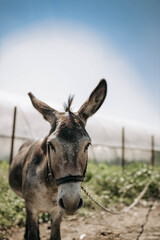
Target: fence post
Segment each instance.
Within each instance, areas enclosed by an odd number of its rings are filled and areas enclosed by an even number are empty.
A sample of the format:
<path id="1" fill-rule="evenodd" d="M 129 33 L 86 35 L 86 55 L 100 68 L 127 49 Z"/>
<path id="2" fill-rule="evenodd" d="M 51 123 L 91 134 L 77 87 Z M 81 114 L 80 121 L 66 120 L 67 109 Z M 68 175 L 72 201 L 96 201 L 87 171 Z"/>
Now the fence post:
<path id="1" fill-rule="evenodd" d="M 155 164 L 155 160 L 154 147 L 154 137 L 152 134 L 151 139 L 151 164 L 153 168 Z"/>
<path id="2" fill-rule="evenodd" d="M 124 172 L 125 160 L 125 129 L 126 128 L 122 127 L 122 150 L 121 163 L 122 169 Z"/>
<path id="3" fill-rule="evenodd" d="M 12 130 L 11 142 L 10 157 L 10 164 L 12 161 L 14 148 L 14 144 L 15 134 L 16 118 L 17 111 L 17 107 L 14 107 L 13 121 Z"/>

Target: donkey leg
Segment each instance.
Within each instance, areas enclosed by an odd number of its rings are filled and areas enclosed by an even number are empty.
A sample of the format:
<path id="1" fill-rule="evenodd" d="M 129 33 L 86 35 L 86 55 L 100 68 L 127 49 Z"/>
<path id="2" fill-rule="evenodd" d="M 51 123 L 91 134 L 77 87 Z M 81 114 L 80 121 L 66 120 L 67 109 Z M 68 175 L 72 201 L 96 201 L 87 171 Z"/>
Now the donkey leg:
<path id="1" fill-rule="evenodd" d="M 32 211 L 27 208 L 26 209 L 27 216 L 26 219 L 26 226 L 25 239 L 28 240 L 40 240 L 39 233 L 38 215 L 38 212 Z"/>
<path id="2" fill-rule="evenodd" d="M 51 213 L 51 235 L 50 240 L 61 240 L 60 229 L 61 217 L 62 215 L 58 207 L 56 207 Z"/>
<path id="3" fill-rule="evenodd" d="M 24 239 L 27 240 L 28 236 L 28 226 L 27 215 L 26 217 L 26 221 L 25 230 Z"/>

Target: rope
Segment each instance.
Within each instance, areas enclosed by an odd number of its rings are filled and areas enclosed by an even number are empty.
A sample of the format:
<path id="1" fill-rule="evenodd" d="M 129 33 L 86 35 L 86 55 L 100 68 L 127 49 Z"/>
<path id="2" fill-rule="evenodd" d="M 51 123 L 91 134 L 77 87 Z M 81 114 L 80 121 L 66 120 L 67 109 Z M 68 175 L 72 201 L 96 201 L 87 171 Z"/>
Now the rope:
<path id="1" fill-rule="evenodd" d="M 151 181 L 147 183 L 146 184 L 144 188 L 137 198 L 134 201 L 131 205 L 123 209 L 122 211 L 118 212 L 111 211 L 110 209 L 106 208 L 103 206 L 90 195 L 86 189 L 82 186 L 81 187 L 81 188 L 86 195 L 98 206 L 103 210 L 111 214 L 118 215 L 123 214 L 127 212 L 132 209 L 136 204 L 137 206 L 137 204 L 147 191 L 148 188 L 151 183 Z"/>

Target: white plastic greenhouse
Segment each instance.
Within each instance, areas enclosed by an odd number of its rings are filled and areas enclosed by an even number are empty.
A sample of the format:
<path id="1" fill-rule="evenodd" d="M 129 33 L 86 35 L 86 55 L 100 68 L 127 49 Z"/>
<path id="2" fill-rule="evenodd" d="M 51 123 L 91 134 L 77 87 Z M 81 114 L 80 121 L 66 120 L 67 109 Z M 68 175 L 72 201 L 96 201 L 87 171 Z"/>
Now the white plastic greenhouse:
<path id="1" fill-rule="evenodd" d="M 112 164 L 121 162 L 122 148 L 122 128 L 124 128 L 124 136 L 125 160 L 126 162 L 139 161 L 144 161 L 150 163 L 152 154 L 154 149 L 155 162 L 160 165 L 160 129 L 157 128 L 139 125 L 135 123 L 127 122 L 121 120 L 115 119 L 97 113 L 87 121 L 87 130 L 92 140 L 92 145 L 89 150 L 89 159 L 96 161 L 103 161 Z M 25 138 L 32 138 L 36 139 L 45 137 L 49 131 L 49 125 L 33 107 L 27 95 L 26 97 L 22 97 L 3 92 L 0 92 L 0 160 L 9 159 L 10 151 L 14 107 L 17 106 L 17 111 L 15 135 L 14 150 L 14 156 L 17 153 L 20 146 L 25 140 Z M 51 105 L 56 108 L 54 104 Z"/>

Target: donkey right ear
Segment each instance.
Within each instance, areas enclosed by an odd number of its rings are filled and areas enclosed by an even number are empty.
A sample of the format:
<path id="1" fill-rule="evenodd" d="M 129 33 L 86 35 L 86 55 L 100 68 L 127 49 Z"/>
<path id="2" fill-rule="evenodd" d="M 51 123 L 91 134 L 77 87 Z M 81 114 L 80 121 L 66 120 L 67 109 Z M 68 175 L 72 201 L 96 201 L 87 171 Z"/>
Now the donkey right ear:
<path id="1" fill-rule="evenodd" d="M 102 79 L 97 86 L 92 92 L 88 99 L 87 100 L 81 107 L 78 112 L 78 113 L 80 117 L 84 123 L 85 125 L 87 120 L 87 119 L 95 113 L 101 106 L 104 101 L 105 97 L 106 97 L 107 89 L 107 83 L 105 79 Z"/>
<path id="2" fill-rule="evenodd" d="M 43 115 L 44 119 L 46 119 L 51 125 L 52 127 L 55 122 L 56 116 L 56 112 L 58 112 L 43 102 L 38 99 L 30 92 L 28 94 L 34 107 Z"/>

